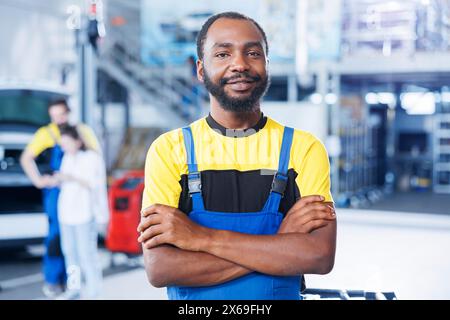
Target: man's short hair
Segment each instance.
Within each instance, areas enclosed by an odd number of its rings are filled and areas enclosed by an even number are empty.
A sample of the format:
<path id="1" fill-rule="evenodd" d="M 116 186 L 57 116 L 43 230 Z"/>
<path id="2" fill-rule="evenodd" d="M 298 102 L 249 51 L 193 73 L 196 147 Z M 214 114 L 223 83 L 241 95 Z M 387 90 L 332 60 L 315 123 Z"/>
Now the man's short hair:
<path id="1" fill-rule="evenodd" d="M 221 18 L 233 19 L 238 20 L 246 20 L 251 22 L 255 25 L 262 35 L 263 39 L 265 43 L 266 54 L 268 54 L 269 49 L 266 35 L 264 31 L 260 25 L 256 21 L 249 17 L 237 12 L 229 12 L 225 12 L 214 15 L 208 18 L 208 19 L 203 25 L 197 36 L 197 55 L 200 60 L 204 59 L 203 58 L 203 54 L 204 44 L 206 37 L 208 31 L 211 25 L 217 20 Z"/>
<path id="2" fill-rule="evenodd" d="M 48 110 L 49 110 L 54 106 L 59 105 L 63 105 L 65 108 L 67 112 L 69 112 L 71 111 L 70 108 L 66 99 L 58 99 L 54 100 L 51 100 L 48 104 Z"/>

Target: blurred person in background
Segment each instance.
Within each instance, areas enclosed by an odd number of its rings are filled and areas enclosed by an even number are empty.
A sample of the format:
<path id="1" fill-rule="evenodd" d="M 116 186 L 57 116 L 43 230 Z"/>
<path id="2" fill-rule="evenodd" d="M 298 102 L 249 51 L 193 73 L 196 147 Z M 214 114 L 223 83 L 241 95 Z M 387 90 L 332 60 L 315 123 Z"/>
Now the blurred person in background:
<path id="1" fill-rule="evenodd" d="M 139 240 L 143 245 L 145 266 L 149 282 L 156 287 L 166 287 L 169 299 L 196 300 L 239 299 L 266 300 L 279 299 L 300 300 L 302 274 L 327 274 L 333 269 L 336 243 L 336 215 L 330 189 L 330 172 L 328 155 L 322 142 L 308 132 L 287 127 L 264 115 L 260 108 L 260 102 L 270 83 L 268 68 L 268 43 L 263 29 L 252 19 L 236 12 L 227 12 L 210 17 L 200 30 L 197 40 L 197 76 L 210 93 L 210 114 L 184 128 L 177 129 L 162 135 L 153 142 L 148 152 L 145 168 L 145 182 Z"/>
<path id="2" fill-rule="evenodd" d="M 200 88 L 201 84 L 198 80 L 196 76 L 196 58 L 191 54 L 186 61 L 186 66 L 188 67 L 189 75 L 189 80 L 186 84 L 186 88 L 190 88 L 182 95 L 182 102 L 184 105 L 183 109 L 185 117 L 196 117 L 200 114 L 201 110 L 201 95 L 202 93 Z"/>
<path id="3" fill-rule="evenodd" d="M 69 120 L 70 110 L 69 106 L 66 100 L 56 100 L 49 103 L 48 112 L 50 117 L 51 123 L 38 129 L 22 154 L 20 160 L 23 170 L 35 187 L 43 190 L 43 202 L 44 210 L 48 217 L 49 228 L 48 229 L 48 235 L 45 241 L 46 250 L 43 260 L 43 269 L 45 281 L 43 289 L 44 294 L 50 298 L 55 297 L 65 290 L 66 276 L 64 258 L 61 250 L 57 209 L 57 204 L 59 193 L 59 187 L 54 185 L 54 180 L 50 174 L 39 172 L 35 159 L 44 152 L 50 152 L 50 168 L 52 172 L 58 171 L 60 167 L 63 154 L 60 144 L 60 127 L 68 124 Z M 83 124 L 79 124 L 78 126 L 86 145 L 93 150 L 100 150 L 99 144 L 92 129 Z"/>
<path id="4" fill-rule="evenodd" d="M 98 258 L 97 245 L 97 230 L 99 225 L 105 227 L 109 216 L 106 193 L 106 170 L 104 162 L 100 153 L 87 149 L 76 127 L 70 125 L 61 128 L 61 136 L 60 143 L 64 153 L 60 170 L 53 175 L 54 184 L 60 185 L 61 190 L 58 201 L 58 216 L 60 227 L 62 249 L 65 259 L 67 274 L 67 290 L 58 298 L 63 299 L 76 299 L 81 297 L 82 277 L 86 284 L 86 291 L 85 298 L 90 299 L 99 298 L 101 292 L 102 272 Z"/>
<path id="5" fill-rule="evenodd" d="M 192 94 L 195 100 L 194 101 L 194 105 L 196 109 L 195 114 L 197 117 L 201 115 L 202 101 L 202 97 L 204 94 L 206 95 L 203 85 L 197 78 L 197 74 L 196 57 L 192 55 L 191 54 L 188 58 L 188 65 L 190 66 L 191 82 L 190 84 L 192 88 Z"/>

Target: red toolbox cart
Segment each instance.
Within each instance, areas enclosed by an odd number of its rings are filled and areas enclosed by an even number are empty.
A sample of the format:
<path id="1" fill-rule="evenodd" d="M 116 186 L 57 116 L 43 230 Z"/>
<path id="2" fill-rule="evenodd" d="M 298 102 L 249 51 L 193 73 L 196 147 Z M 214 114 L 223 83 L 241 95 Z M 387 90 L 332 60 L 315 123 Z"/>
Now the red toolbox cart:
<path id="1" fill-rule="evenodd" d="M 140 255 L 142 252 L 141 244 L 137 241 L 138 235 L 137 228 L 140 221 L 140 215 L 143 189 L 144 189 L 144 171 L 129 171 L 123 178 L 119 179 L 112 184 L 109 193 L 109 200 L 111 211 L 111 215 L 105 243 L 108 250 L 112 252 L 117 252 L 124 253 L 128 255 Z"/>

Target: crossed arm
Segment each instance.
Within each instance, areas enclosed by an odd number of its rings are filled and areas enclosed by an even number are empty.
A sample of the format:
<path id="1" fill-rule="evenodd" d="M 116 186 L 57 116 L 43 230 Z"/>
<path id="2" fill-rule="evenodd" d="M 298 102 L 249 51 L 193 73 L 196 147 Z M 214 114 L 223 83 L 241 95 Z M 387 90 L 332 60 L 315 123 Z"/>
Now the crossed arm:
<path id="1" fill-rule="evenodd" d="M 226 282 L 254 271 L 274 275 L 295 275 L 311 273 L 324 274 L 330 272 L 334 263 L 336 232 L 336 223 L 334 209 L 331 203 L 326 203 L 318 196 L 309 196 L 301 199 L 288 211 L 276 235 L 251 235 L 229 231 L 209 229 L 194 223 L 183 213 L 175 208 L 162 205 L 154 205 L 144 210 L 143 218 L 137 230 L 141 232 L 139 239 L 143 244 L 145 264 L 148 278 L 151 284 L 157 287 L 174 285 L 187 286 L 207 286 Z"/>

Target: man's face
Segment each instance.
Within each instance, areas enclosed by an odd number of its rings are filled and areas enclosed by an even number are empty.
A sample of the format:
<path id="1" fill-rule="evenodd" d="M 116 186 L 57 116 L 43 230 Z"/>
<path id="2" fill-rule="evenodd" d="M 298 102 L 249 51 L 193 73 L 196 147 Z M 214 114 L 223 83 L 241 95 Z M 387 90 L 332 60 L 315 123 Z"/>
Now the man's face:
<path id="1" fill-rule="evenodd" d="M 59 126 L 68 123 L 69 113 L 67 109 L 64 105 L 60 104 L 56 104 L 58 105 L 54 105 L 49 108 L 49 115 L 52 123 L 54 123 L 58 125 Z"/>
<path id="2" fill-rule="evenodd" d="M 265 43 L 261 33 L 251 21 L 234 19 L 220 18 L 213 23 L 208 31 L 203 48 L 203 61 L 198 61 L 198 79 L 204 82 L 206 88 L 225 110 L 237 112 L 246 112 L 254 110 L 259 104 L 259 100 L 265 93 L 269 85 L 265 47 Z"/>

